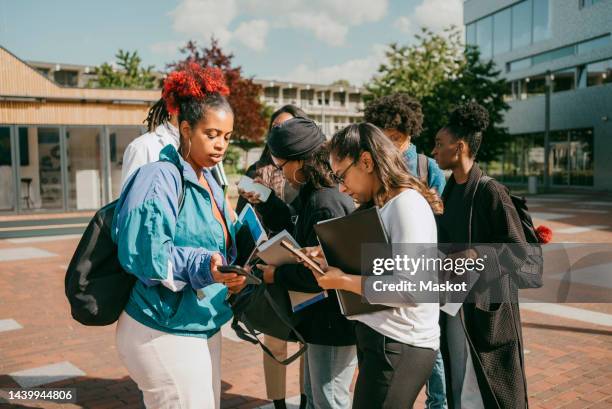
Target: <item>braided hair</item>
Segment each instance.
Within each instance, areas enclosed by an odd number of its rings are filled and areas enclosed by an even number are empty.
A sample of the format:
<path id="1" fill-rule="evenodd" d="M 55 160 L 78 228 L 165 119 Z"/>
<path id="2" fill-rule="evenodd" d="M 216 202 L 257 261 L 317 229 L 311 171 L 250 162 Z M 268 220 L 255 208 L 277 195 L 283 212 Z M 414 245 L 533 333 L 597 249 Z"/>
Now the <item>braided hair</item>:
<path id="1" fill-rule="evenodd" d="M 165 101 L 161 97 L 149 110 L 146 118 L 143 122 L 147 124 L 147 128 L 149 132 L 153 131 L 160 125 L 170 119 L 170 115 L 166 108 Z"/>

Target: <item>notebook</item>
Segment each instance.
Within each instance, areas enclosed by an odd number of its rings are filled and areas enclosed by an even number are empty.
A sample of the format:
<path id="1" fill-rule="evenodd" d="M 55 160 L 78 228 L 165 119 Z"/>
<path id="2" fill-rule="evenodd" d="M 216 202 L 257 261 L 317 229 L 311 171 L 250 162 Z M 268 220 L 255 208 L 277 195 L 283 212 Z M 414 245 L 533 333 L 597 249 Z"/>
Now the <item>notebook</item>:
<path id="1" fill-rule="evenodd" d="M 245 266 L 252 257 L 256 249 L 256 246 L 267 239 L 266 233 L 253 208 L 250 204 L 246 204 L 238 218 L 239 222 L 241 225 L 236 235 L 237 258 L 234 260 L 234 264 L 241 266 Z"/>
<path id="2" fill-rule="evenodd" d="M 293 254 L 288 250 L 280 245 L 281 240 L 286 240 L 297 248 L 301 247 L 291 235 L 285 230 L 284 230 L 257 247 L 258 249 L 257 257 L 264 261 L 268 265 L 296 264 L 296 260 Z M 328 294 L 326 290 L 318 293 L 306 293 L 294 291 L 288 291 L 289 296 L 291 303 L 293 312 L 296 312 L 323 299 L 327 298 Z"/>
<path id="3" fill-rule="evenodd" d="M 358 210 L 347 216 L 320 222 L 314 227 L 323 251 L 327 264 L 339 268 L 348 274 L 361 275 L 362 244 L 369 243 L 388 243 L 388 239 L 378 208 L 372 207 L 364 210 Z M 365 303 L 360 295 L 342 290 L 336 290 L 337 296 L 342 314 L 348 316 L 379 311 L 390 307 L 382 305 Z"/>

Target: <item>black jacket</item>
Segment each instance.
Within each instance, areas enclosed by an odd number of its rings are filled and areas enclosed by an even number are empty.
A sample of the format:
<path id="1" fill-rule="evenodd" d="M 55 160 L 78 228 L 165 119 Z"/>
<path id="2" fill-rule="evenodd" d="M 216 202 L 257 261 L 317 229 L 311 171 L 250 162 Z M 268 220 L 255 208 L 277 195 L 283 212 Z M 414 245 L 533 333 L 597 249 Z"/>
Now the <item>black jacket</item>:
<path id="1" fill-rule="evenodd" d="M 487 258 L 497 263 L 486 263 L 494 267 L 484 271 L 470 292 L 469 299 L 460 310 L 460 317 L 470 349 L 480 391 L 486 408 L 520 409 L 528 407 L 526 379 L 524 367 L 523 347 L 516 275 L 524 261 L 527 245 L 520 220 L 506 187 L 492 179 L 484 188 L 476 188 L 483 171 L 475 163 L 469 174 L 463 198 L 466 205 L 463 220 L 467 225 L 465 243 L 514 243 L 511 249 L 505 246 L 498 246 L 495 252 L 491 247 L 475 246 L 480 257 L 486 254 Z M 442 326 L 441 347 L 446 367 L 449 408 L 458 407 L 452 392 L 452 385 L 460 380 L 452 379 L 448 361 L 454 358 L 449 355 L 444 328 Z M 452 175 L 442 195 L 445 204 L 456 183 Z M 438 238 L 441 243 L 450 242 L 443 234 Z M 470 206 L 473 212 L 471 227 L 468 222 Z M 501 300 L 505 302 L 491 302 L 491 299 Z"/>
<path id="2" fill-rule="evenodd" d="M 267 201 L 256 206 L 257 210 L 263 218 L 262 222 L 268 228 L 274 231 L 287 230 L 302 247 L 319 245 L 319 243 L 313 227 L 320 221 L 348 215 L 354 210 L 354 202 L 350 197 L 339 192 L 338 187 L 324 187 L 316 190 L 311 184 L 306 184 L 301 188 L 298 196 L 289 206 L 272 193 Z M 330 291 L 327 298 L 299 311 L 300 319 L 297 329 L 304 337 L 308 343 L 337 346 L 350 345 L 355 344 L 353 323 L 341 315 L 335 292 Z M 299 264 L 277 266 L 274 279 L 275 283 L 287 290 L 316 293 L 322 291 L 318 285 L 311 271 Z"/>

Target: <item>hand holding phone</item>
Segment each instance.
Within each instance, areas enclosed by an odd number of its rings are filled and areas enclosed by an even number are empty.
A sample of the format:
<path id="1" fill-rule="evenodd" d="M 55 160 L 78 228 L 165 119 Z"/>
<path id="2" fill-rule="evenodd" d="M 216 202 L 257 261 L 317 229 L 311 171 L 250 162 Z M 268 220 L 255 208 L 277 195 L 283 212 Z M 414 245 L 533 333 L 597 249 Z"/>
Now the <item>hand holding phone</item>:
<path id="1" fill-rule="evenodd" d="M 281 246 L 288 250 L 293 254 L 309 268 L 315 272 L 321 275 L 325 275 L 325 271 L 322 268 L 318 262 L 308 256 L 303 252 L 299 249 L 295 248 L 291 243 L 285 240 L 281 240 Z"/>
<path id="2" fill-rule="evenodd" d="M 259 195 L 258 198 L 261 202 L 266 202 L 268 198 L 271 193 L 271 189 L 263 185 L 264 184 L 256 183 L 254 180 L 247 176 L 242 176 L 238 184 L 238 188 L 246 193 L 251 194 L 256 193 Z"/>
<path id="3" fill-rule="evenodd" d="M 262 284 L 262 280 L 255 276 L 243 268 L 239 266 L 233 265 L 226 265 L 218 267 L 218 271 L 225 274 L 229 273 L 233 273 L 242 276 L 246 277 L 246 281 L 245 284 Z"/>

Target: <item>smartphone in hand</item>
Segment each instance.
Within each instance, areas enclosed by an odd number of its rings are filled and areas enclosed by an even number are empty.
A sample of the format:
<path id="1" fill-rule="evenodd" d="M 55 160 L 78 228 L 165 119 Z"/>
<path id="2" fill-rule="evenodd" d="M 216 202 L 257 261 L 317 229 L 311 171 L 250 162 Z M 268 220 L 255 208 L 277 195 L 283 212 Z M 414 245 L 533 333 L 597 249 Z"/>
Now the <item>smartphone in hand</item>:
<path id="1" fill-rule="evenodd" d="M 238 188 L 250 193 L 254 192 L 259 194 L 259 198 L 262 202 L 266 202 L 269 197 L 271 193 L 271 189 L 259 183 L 255 183 L 252 178 L 246 176 L 242 176 L 238 184 Z"/>
<path id="2" fill-rule="evenodd" d="M 262 280 L 252 274 L 241 267 L 236 265 L 227 265 L 218 267 L 218 271 L 222 273 L 234 273 L 238 275 L 246 277 L 246 284 L 261 284 Z"/>
<path id="3" fill-rule="evenodd" d="M 289 242 L 285 240 L 281 240 L 281 246 L 288 250 L 312 269 L 319 274 L 324 275 L 325 271 L 321 267 L 318 262 L 317 262 L 300 250 L 295 247 Z"/>

